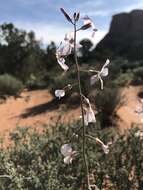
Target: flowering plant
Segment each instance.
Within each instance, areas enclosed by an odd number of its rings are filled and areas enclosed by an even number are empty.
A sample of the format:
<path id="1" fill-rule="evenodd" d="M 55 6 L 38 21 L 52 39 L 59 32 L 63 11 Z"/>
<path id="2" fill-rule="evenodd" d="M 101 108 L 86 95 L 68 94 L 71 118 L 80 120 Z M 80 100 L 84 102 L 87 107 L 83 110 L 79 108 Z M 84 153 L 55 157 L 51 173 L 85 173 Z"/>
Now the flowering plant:
<path id="1" fill-rule="evenodd" d="M 87 16 L 80 18 L 80 13 L 78 12 L 74 13 L 72 17 L 62 8 L 61 7 L 61 11 L 64 15 L 67 20 L 67 21 L 71 23 L 73 27 L 73 32 L 69 32 L 71 33 L 65 35 L 64 41 L 60 43 L 60 44 L 56 51 L 56 55 L 57 61 L 62 69 L 65 71 L 63 72 L 68 72 L 69 67 L 66 63 L 66 57 L 72 53 L 73 51 L 77 75 L 77 81 L 80 98 L 81 116 L 82 123 L 82 127 L 75 133 L 73 135 L 71 138 L 70 143 L 66 143 L 61 146 L 61 153 L 64 157 L 64 163 L 67 164 L 71 164 L 78 154 L 78 152 L 72 149 L 71 142 L 73 137 L 79 133 L 82 129 L 82 135 L 78 135 L 82 137 L 82 155 L 84 168 L 85 168 L 87 189 L 91 189 L 93 186 L 97 189 L 98 189 L 96 185 L 90 184 L 90 181 L 89 176 L 90 176 L 87 159 L 86 150 L 85 151 L 86 143 L 86 138 L 89 138 L 93 140 L 98 144 L 100 145 L 105 154 L 109 154 L 109 145 L 112 143 L 108 143 L 106 146 L 99 138 L 95 137 L 86 134 L 86 128 L 89 124 L 90 123 L 95 123 L 96 121 L 95 114 L 89 99 L 83 95 L 82 91 L 81 82 L 80 72 L 82 72 L 82 71 L 79 66 L 78 61 L 77 54 L 77 50 L 80 46 L 77 42 L 77 32 L 91 28 L 92 28 L 92 37 L 94 37 L 95 33 L 97 30 L 92 20 Z M 102 78 L 107 76 L 108 74 L 108 66 L 111 60 L 107 59 L 100 71 L 94 70 L 89 70 L 86 72 L 95 73 L 91 76 L 90 80 L 90 84 L 93 85 L 99 80 L 101 84 L 101 89 L 103 89 L 103 80 Z M 61 98 L 65 96 L 67 90 L 71 90 L 72 88 L 72 84 L 68 84 L 68 85 L 63 88 L 64 89 L 59 89 L 55 90 L 55 96 L 60 99 Z M 81 18 L 83 22 L 83 25 L 78 27 L 78 22 Z"/>

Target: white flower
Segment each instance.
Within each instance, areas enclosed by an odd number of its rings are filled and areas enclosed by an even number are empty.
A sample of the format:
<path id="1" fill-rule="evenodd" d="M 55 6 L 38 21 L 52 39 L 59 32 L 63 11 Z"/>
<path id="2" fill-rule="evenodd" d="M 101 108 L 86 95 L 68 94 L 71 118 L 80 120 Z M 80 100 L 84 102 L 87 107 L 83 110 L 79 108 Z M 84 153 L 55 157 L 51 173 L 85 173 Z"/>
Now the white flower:
<path id="1" fill-rule="evenodd" d="M 57 60 L 59 64 L 64 71 L 66 71 L 70 68 L 65 64 L 65 59 L 61 57 L 57 58 Z"/>
<path id="2" fill-rule="evenodd" d="M 71 33 L 67 34 L 66 34 L 64 39 L 66 43 L 70 46 L 71 50 L 71 52 L 74 47 L 74 42 L 73 35 L 74 35 L 72 31 Z M 76 44 L 76 49 L 78 49 L 82 47 L 82 45 L 80 44 Z"/>
<path id="3" fill-rule="evenodd" d="M 111 60 L 107 59 L 100 72 L 100 75 L 104 77 L 106 77 L 108 74 L 108 70 L 107 66 L 109 65 L 110 61 Z"/>
<path id="4" fill-rule="evenodd" d="M 58 62 L 64 71 L 66 71 L 70 68 L 65 64 L 65 57 L 66 57 L 71 54 L 73 47 L 73 41 L 70 37 L 69 39 L 68 36 L 65 36 L 65 40 L 64 38 L 65 43 L 64 44 L 61 42 L 59 47 L 57 48 L 56 53 L 56 57 Z"/>
<path id="5" fill-rule="evenodd" d="M 141 130 L 140 130 L 136 132 L 135 135 L 135 136 L 141 138 L 139 139 L 143 139 L 143 131 Z"/>
<path id="6" fill-rule="evenodd" d="M 55 96 L 59 98 L 60 100 L 60 98 L 65 96 L 65 90 L 61 89 L 57 89 L 56 91 L 55 89 Z"/>
<path id="7" fill-rule="evenodd" d="M 94 37 L 95 33 L 97 30 L 95 27 L 95 26 L 91 19 L 90 19 L 87 15 L 83 17 L 84 23 L 84 25 L 90 24 L 92 28 L 93 32 L 92 33 L 92 37 Z"/>
<path id="8" fill-rule="evenodd" d="M 97 74 L 92 76 L 91 75 L 90 81 L 90 85 L 94 85 L 99 79 Z"/>
<path id="9" fill-rule="evenodd" d="M 64 162 L 65 164 L 69 164 L 72 163 L 72 159 L 73 160 L 77 153 L 76 151 L 73 151 L 70 144 L 64 144 L 63 146 L 62 144 L 61 151 L 61 152 L 64 157 Z"/>
<path id="10" fill-rule="evenodd" d="M 87 98 L 83 95 L 85 101 L 87 105 L 86 109 L 84 106 L 85 115 L 84 113 L 84 122 L 87 127 L 89 123 L 95 123 L 96 121 L 95 115 L 90 103 L 89 99 Z"/>
<path id="11" fill-rule="evenodd" d="M 104 144 L 103 143 L 102 148 L 105 154 L 108 154 L 109 152 L 109 146 Z"/>
<path id="12" fill-rule="evenodd" d="M 91 106 L 87 109 L 85 109 L 84 120 L 85 125 L 88 126 L 89 123 L 95 123 L 96 121 L 95 115 L 93 110 L 92 110 Z"/>
<path id="13" fill-rule="evenodd" d="M 109 72 L 107 66 L 109 65 L 110 61 L 111 60 L 107 59 L 101 70 L 102 71 L 95 71 L 98 73 L 96 74 L 92 76 L 91 76 L 90 80 L 90 84 L 93 85 L 94 85 L 96 81 L 100 80 L 101 86 L 102 91 L 103 89 L 103 82 L 102 77 L 106 77 L 107 76 Z M 95 70 L 90 70 L 93 71 Z"/>
<path id="14" fill-rule="evenodd" d="M 109 152 L 109 145 L 112 143 L 108 143 L 106 146 L 99 138 L 96 138 L 96 144 L 97 142 L 100 146 L 101 145 L 102 148 L 105 154 L 108 154 Z"/>
<path id="15" fill-rule="evenodd" d="M 66 39 L 65 42 L 66 43 L 63 43 L 61 42 L 59 47 L 57 49 L 56 54 L 58 54 L 58 55 L 63 57 L 67 56 L 71 54 L 72 48 L 70 42 L 71 41 Z"/>

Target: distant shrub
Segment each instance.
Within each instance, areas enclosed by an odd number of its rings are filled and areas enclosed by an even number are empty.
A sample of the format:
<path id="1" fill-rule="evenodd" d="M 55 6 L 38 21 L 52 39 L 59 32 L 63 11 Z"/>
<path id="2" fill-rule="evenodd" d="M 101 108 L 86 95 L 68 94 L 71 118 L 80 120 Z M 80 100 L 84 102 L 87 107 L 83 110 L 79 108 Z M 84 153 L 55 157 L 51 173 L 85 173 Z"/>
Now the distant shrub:
<path id="1" fill-rule="evenodd" d="M 133 70 L 134 75 L 132 83 L 135 85 L 142 84 L 143 84 L 143 67 L 139 67 Z"/>
<path id="2" fill-rule="evenodd" d="M 104 127 L 113 125 L 113 120 L 115 119 L 115 115 L 117 107 L 120 106 L 121 102 L 122 102 L 122 98 L 120 94 L 119 89 L 114 87 L 104 87 L 104 90 L 102 91 L 98 91 L 95 96 L 95 105 L 98 112 L 98 116 L 100 120 L 102 128 L 103 127 Z"/>
<path id="3" fill-rule="evenodd" d="M 13 76 L 12 76 L 8 74 L 3 74 L 5 75 L 0 75 L 0 95 L 16 95 L 20 93 L 23 88 L 23 86 L 22 82 Z"/>
<path id="4" fill-rule="evenodd" d="M 71 70 L 69 70 L 66 74 L 64 73 L 62 74 L 58 72 L 60 71 L 55 72 L 57 71 L 52 72 L 49 77 L 50 82 L 49 85 L 50 92 L 54 95 L 54 93 L 55 89 L 64 88 L 68 84 L 72 84 L 72 91 L 69 91 L 68 94 L 70 94 L 78 91 L 77 74 L 75 68 L 71 66 Z M 86 95 L 89 93 L 89 87 L 90 89 L 89 81 L 89 77 L 86 72 L 82 72 L 81 75 L 82 80 L 81 81 L 83 93 Z M 83 70 L 87 68 L 88 67 L 82 66 L 81 69 L 83 69 Z"/>
<path id="5" fill-rule="evenodd" d="M 130 71 L 126 72 L 128 73 L 123 73 L 119 75 L 119 76 L 116 80 L 116 82 L 115 80 L 116 85 L 121 86 L 125 86 L 130 84 L 133 78 L 133 73 Z"/>
<path id="6" fill-rule="evenodd" d="M 42 77 L 44 76 L 36 76 L 33 74 L 31 74 L 29 78 L 26 82 L 25 84 L 27 88 L 31 90 L 45 88 L 47 86 L 46 81 L 45 82 L 43 78 Z"/>

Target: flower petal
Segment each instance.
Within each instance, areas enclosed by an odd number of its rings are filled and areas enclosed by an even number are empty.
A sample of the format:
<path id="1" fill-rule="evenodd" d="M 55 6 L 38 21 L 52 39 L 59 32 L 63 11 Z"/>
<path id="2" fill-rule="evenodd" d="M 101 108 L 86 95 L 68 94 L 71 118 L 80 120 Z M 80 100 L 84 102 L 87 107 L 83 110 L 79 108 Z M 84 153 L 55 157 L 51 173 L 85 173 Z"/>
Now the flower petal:
<path id="1" fill-rule="evenodd" d="M 68 37 L 65 37 L 64 41 L 65 39 L 65 43 L 63 45 L 62 41 L 56 51 L 56 56 L 59 57 L 63 57 L 67 56 L 71 54 L 72 48 L 69 40 Z"/>
<path id="2" fill-rule="evenodd" d="M 91 75 L 90 81 L 90 85 L 93 85 L 99 80 L 98 75 L 93 75 L 92 77 Z"/>
<path id="3" fill-rule="evenodd" d="M 72 162 L 73 158 L 70 156 L 66 156 L 64 159 L 64 163 L 67 164 L 73 163 Z"/>
<path id="4" fill-rule="evenodd" d="M 102 75 L 104 77 L 108 76 L 109 71 L 108 68 L 103 68 L 100 74 L 102 78 Z"/>
<path id="5" fill-rule="evenodd" d="M 110 62 L 110 60 L 108 58 L 102 68 L 104 68 L 108 66 Z"/>
<path id="6" fill-rule="evenodd" d="M 59 98 L 60 100 L 60 98 L 65 96 L 65 91 L 60 89 L 56 90 L 55 91 L 55 96 Z"/>
<path id="7" fill-rule="evenodd" d="M 103 143 L 102 148 L 105 154 L 108 154 L 109 152 L 109 146 L 104 144 Z"/>
<path id="8" fill-rule="evenodd" d="M 58 58 L 57 60 L 59 64 L 64 71 L 66 71 L 70 68 L 65 64 L 65 59 L 63 58 Z"/>
<path id="9" fill-rule="evenodd" d="M 96 121 L 96 120 L 94 112 L 90 106 L 88 110 L 87 108 L 85 115 L 84 116 L 84 121 L 86 126 L 90 123 L 95 123 Z"/>
<path id="10" fill-rule="evenodd" d="M 71 144 L 64 144 L 63 146 L 62 144 L 61 151 L 61 152 L 65 157 L 73 155 L 72 154 L 72 149 L 70 145 Z"/>

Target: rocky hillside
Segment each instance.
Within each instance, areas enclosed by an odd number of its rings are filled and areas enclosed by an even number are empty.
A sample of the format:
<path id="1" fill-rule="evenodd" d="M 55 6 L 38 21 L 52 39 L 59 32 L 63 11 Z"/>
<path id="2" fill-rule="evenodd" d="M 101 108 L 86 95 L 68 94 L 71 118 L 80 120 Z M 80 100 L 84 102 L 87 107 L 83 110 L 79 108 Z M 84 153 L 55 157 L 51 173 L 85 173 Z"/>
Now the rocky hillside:
<path id="1" fill-rule="evenodd" d="M 129 13 L 121 13 L 113 16 L 111 23 L 111 25 L 108 33 L 104 38 L 97 46 L 95 50 L 103 53 L 103 51 L 110 55 L 115 55 L 124 56 L 134 60 L 143 59 L 143 10 L 134 10 Z"/>

